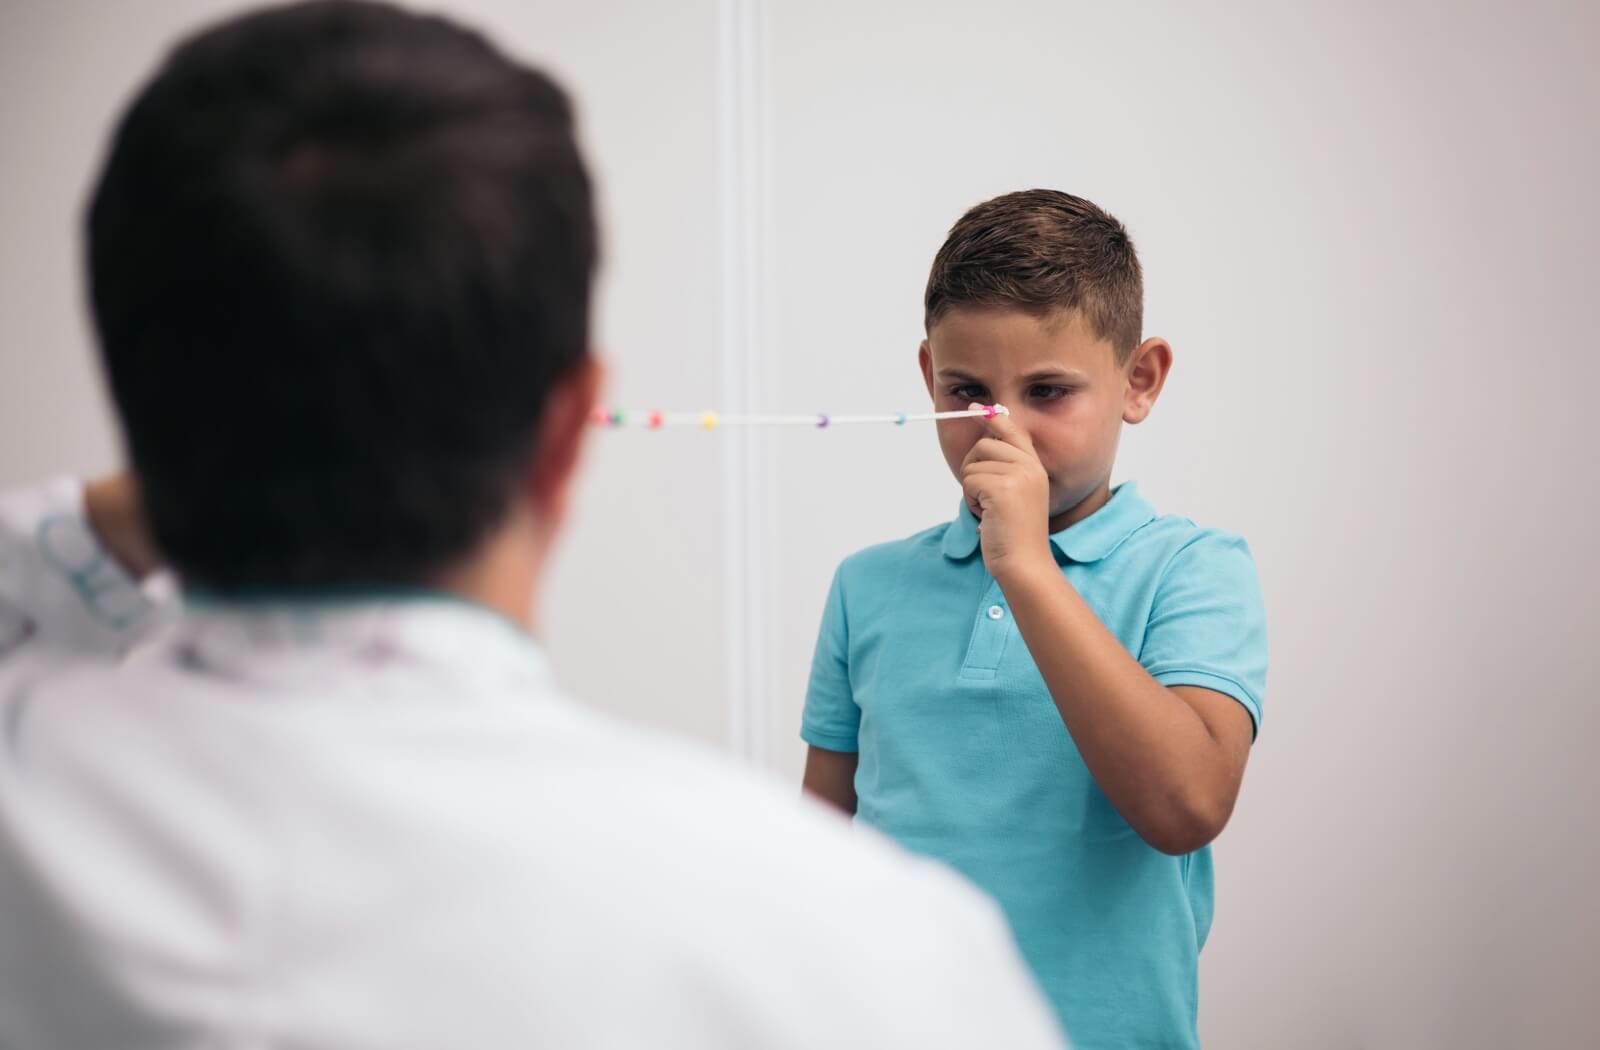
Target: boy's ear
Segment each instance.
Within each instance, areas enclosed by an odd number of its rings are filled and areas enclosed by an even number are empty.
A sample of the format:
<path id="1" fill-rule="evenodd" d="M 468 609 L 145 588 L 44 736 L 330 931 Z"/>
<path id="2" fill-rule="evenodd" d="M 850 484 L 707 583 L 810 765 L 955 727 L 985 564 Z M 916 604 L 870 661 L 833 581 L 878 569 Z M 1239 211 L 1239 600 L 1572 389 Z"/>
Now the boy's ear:
<path id="1" fill-rule="evenodd" d="M 1137 424 L 1147 418 L 1161 392 L 1172 365 L 1173 353 L 1171 345 L 1164 339 L 1153 337 L 1138 345 L 1132 353 L 1126 366 L 1127 383 L 1123 419 L 1126 423 Z"/>
<path id="2" fill-rule="evenodd" d="M 591 352 L 550 387 L 539 424 L 533 458 L 527 477 L 527 492 L 539 516 L 552 524 L 564 518 L 574 477 L 587 439 L 590 423 L 605 375 L 604 365 Z"/>
<path id="3" fill-rule="evenodd" d="M 937 401 L 935 392 L 932 369 L 931 353 L 928 342 L 925 338 L 920 345 L 918 355 L 919 366 L 923 375 L 926 387 L 931 401 Z"/>

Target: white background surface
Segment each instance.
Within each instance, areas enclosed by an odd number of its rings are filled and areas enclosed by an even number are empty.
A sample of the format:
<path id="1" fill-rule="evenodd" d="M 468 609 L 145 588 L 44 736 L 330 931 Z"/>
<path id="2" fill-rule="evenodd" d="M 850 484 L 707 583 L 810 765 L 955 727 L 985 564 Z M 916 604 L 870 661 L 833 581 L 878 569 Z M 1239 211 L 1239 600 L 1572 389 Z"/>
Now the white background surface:
<path id="1" fill-rule="evenodd" d="M 607 252 L 599 328 L 619 404 L 667 408 L 746 407 L 836 412 L 917 410 L 925 399 L 914 363 L 926 269 L 946 229 L 966 207 L 996 193 L 1040 184 L 1090 196 L 1129 224 L 1147 271 L 1147 331 L 1173 340 L 1177 367 L 1152 421 L 1126 434 L 1118 478 L 1136 478 L 1156 507 L 1247 535 L 1267 589 L 1273 657 L 1262 733 L 1234 822 L 1217 846 L 1218 920 L 1202 964 L 1202 1037 L 1230 1048 L 1579 1046 L 1592 1041 L 1590 1000 L 1600 980 L 1600 911 L 1590 891 L 1600 859 L 1592 753 L 1600 722 L 1587 650 L 1596 632 L 1594 353 L 1600 77 L 1590 55 L 1600 22 L 1592 4 L 964 4 L 476 2 L 448 4 L 562 78 L 578 98 L 590 155 L 602 186 Z M 568 686 L 599 706 L 730 748 L 797 781 L 802 752 L 795 734 L 817 617 L 833 565 L 852 549 L 919 530 L 952 514 L 957 496 L 929 430 L 778 431 L 741 447 L 698 432 L 596 434 L 579 510 L 543 609 L 547 639 Z M 112 117 L 175 34 L 237 3 L 151 0 L 137 4 L 3 0 L 0 20 L 0 483 L 113 466 L 118 457 L 81 307 L 78 215 Z"/>

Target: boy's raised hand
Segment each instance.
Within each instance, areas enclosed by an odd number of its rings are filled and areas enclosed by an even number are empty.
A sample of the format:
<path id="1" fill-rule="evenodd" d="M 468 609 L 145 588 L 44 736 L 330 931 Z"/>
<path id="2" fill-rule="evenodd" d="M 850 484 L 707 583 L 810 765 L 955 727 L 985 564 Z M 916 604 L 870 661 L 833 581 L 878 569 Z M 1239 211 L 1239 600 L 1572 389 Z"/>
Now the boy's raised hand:
<path id="1" fill-rule="evenodd" d="M 1025 431 L 1007 414 L 996 414 L 982 421 L 987 433 L 972 448 L 962 462 L 961 479 L 968 506 L 980 520 L 979 530 L 985 566 L 997 580 L 1020 567 L 1037 564 L 1040 559 L 1054 564 L 1049 551 L 1049 479 Z"/>

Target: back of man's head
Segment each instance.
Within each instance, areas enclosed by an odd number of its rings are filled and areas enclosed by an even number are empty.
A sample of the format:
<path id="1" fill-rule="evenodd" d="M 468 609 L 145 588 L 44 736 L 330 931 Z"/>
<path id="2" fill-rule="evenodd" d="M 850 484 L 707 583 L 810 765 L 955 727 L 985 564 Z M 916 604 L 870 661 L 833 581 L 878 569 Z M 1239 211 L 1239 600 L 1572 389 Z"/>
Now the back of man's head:
<path id="1" fill-rule="evenodd" d="M 424 581 L 465 556 L 505 517 L 531 458 L 546 394 L 587 355 L 589 302 L 598 249 L 591 194 L 565 93 L 543 74 L 507 59 L 481 37 L 446 21 L 371 3 L 313 2 L 253 13 L 208 30 L 177 47 L 118 127 L 87 218 L 92 305 L 111 386 L 153 530 L 167 558 L 189 581 L 219 590 Z"/>

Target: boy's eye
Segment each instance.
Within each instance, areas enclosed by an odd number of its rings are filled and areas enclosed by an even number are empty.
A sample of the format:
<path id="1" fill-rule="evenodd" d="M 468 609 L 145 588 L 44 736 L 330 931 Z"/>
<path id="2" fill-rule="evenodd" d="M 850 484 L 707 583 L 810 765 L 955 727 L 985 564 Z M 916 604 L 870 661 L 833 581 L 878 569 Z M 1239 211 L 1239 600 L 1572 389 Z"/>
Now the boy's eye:
<path id="1" fill-rule="evenodd" d="M 1041 384 L 1030 387 L 1029 396 L 1038 400 L 1053 401 L 1063 398 L 1072 392 L 1069 387 Z"/>
<path id="2" fill-rule="evenodd" d="M 988 394 L 985 387 L 975 384 L 966 384 L 950 389 L 950 395 L 958 399 L 972 401 L 981 401 L 987 398 Z"/>

